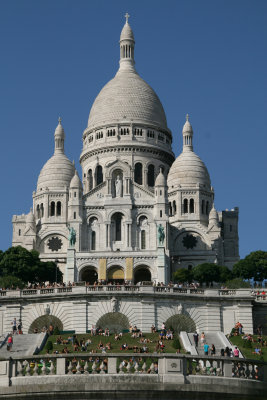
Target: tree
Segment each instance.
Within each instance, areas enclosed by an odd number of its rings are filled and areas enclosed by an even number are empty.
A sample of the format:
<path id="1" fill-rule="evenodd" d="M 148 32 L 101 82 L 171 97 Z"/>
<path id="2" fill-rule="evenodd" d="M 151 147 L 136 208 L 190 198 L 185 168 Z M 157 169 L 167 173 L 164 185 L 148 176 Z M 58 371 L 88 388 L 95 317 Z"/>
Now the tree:
<path id="1" fill-rule="evenodd" d="M 219 272 L 220 276 L 219 278 L 219 282 L 223 283 L 230 280 L 232 277 L 232 273 L 228 267 L 224 266 L 218 266 L 219 268 Z"/>
<path id="2" fill-rule="evenodd" d="M 215 282 L 219 282 L 220 278 L 220 269 L 218 265 L 217 264 L 207 263 L 202 263 L 204 264 L 200 264 L 193 268 L 192 273 L 193 271 L 193 276 L 194 280 L 198 281 L 201 285 L 205 282 L 207 286 L 212 283 Z"/>
<path id="3" fill-rule="evenodd" d="M 267 278 L 267 252 L 259 250 L 259 251 L 252 252 L 243 259 L 239 261 L 234 265 L 233 269 L 233 273 L 234 277 L 237 277 L 245 279 L 249 279 L 254 278 L 255 281 L 261 281 Z"/>
<path id="4" fill-rule="evenodd" d="M 14 276 L 2 276 L 4 277 L 0 277 L 0 288 L 3 289 L 16 289 L 17 287 L 21 289 L 25 286 L 25 283 L 20 279 Z"/>
<path id="5" fill-rule="evenodd" d="M 191 271 L 186 268 L 180 268 L 174 272 L 173 277 L 174 281 L 180 282 L 184 283 L 185 282 L 191 283 L 192 281 L 193 276 L 192 275 L 192 271 Z"/>
<path id="6" fill-rule="evenodd" d="M 39 258 L 39 253 L 35 250 L 28 251 L 28 250 L 20 246 L 15 247 L 11 247 L 0 255 L 0 277 L 7 276 L 12 276 L 18 278 L 25 283 L 29 282 L 34 283 L 38 282 L 51 281 L 51 282 L 55 281 L 56 273 L 59 281 L 62 279 L 62 273 L 59 269 L 54 262 L 42 262 Z"/>
<path id="7" fill-rule="evenodd" d="M 227 289 L 233 289 L 246 288 L 250 288 L 251 286 L 249 282 L 245 282 L 242 278 L 236 278 L 226 281 L 225 285 Z"/>

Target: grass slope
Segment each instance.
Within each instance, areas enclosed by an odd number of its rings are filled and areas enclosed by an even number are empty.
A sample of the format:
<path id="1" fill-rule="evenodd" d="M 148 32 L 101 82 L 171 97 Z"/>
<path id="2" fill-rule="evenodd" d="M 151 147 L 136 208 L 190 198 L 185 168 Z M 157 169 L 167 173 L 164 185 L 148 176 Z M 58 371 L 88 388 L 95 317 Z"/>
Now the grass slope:
<path id="1" fill-rule="evenodd" d="M 116 341 L 114 339 L 114 334 L 108 337 L 100 335 L 95 336 L 91 336 L 91 334 L 77 334 L 76 336 L 79 342 L 82 338 L 86 341 L 89 337 L 92 342 L 87 348 L 87 353 L 89 353 L 93 350 L 100 354 L 102 351 L 98 347 L 100 340 L 104 346 L 109 342 L 111 343 L 111 350 L 106 350 L 106 353 L 133 353 L 134 351 L 133 347 L 136 346 L 139 348 L 142 348 L 144 344 L 140 343 L 140 338 L 132 338 L 130 333 L 125 333 L 120 340 Z M 55 352 L 62 353 L 64 347 L 67 347 L 70 353 L 73 353 L 73 346 L 70 342 L 69 345 L 57 344 L 56 340 L 59 335 L 53 335 L 48 338 L 47 342 L 49 341 L 53 343 L 53 350 L 50 351 L 50 354 Z M 145 344 L 148 348 L 148 352 L 152 353 L 156 351 L 156 346 L 159 339 L 159 333 L 145 333 L 143 337 L 153 342 Z M 176 334 L 174 340 L 164 340 L 165 349 L 164 347 L 164 353 L 176 353 L 178 345 L 175 349 L 173 346 L 177 339 Z M 67 339 L 73 335 L 71 334 L 61 334 L 62 339 Z M 128 350 L 121 350 L 121 346 L 126 342 L 128 346 Z M 47 354 L 47 344 L 46 345 L 40 354 Z M 80 346 L 77 352 L 78 353 L 82 352 Z"/>
<path id="2" fill-rule="evenodd" d="M 233 336 L 229 338 L 230 342 L 234 345 L 232 346 L 237 346 L 241 351 L 244 357 L 252 359 L 261 360 L 267 362 L 267 347 L 259 345 L 258 340 L 258 335 L 253 335 L 253 340 L 255 340 L 256 341 L 251 343 L 251 348 L 244 347 L 246 346 L 245 340 L 240 335 L 238 336 Z M 258 355 L 252 354 L 257 346 L 259 348 L 262 350 L 262 356 Z M 267 340 L 267 336 L 263 336 L 263 340 Z"/>

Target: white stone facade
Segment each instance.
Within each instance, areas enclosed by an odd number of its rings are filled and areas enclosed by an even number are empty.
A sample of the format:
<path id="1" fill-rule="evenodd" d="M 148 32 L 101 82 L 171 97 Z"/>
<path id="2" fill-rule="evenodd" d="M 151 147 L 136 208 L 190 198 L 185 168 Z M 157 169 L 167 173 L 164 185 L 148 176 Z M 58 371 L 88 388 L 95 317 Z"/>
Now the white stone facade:
<path id="1" fill-rule="evenodd" d="M 135 282 L 144 281 L 168 282 L 177 268 L 194 266 L 205 261 L 231 266 L 239 259 L 238 244 L 238 208 L 228 211 L 217 212 L 214 207 L 214 193 L 207 168 L 193 150 L 193 131 L 188 117 L 183 129 L 183 153 L 175 160 L 172 148 L 172 134 L 168 128 L 165 113 L 158 97 L 151 87 L 139 77 L 134 66 L 134 35 L 127 21 L 120 36 L 120 67 L 116 75 L 100 92 L 91 109 L 87 127 L 83 134 L 83 148 L 80 158 L 82 173 L 82 184 L 74 166 L 64 154 L 65 134 L 60 120 L 55 132 L 55 152 L 42 169 L 38 179 L 37 188 L 33 195 L 33 208 L 28 215 L 13 216 L 13 246 L 21 245 L 29 249 L 36 248 L 43 260 L 56 260 L 64 275 L 64 281 L 77 281 L 86 280 L 92 283 L 95 279 L 109 280 L 124 279 Z M 70 248 L 68 237 L 71 226 L 76 231 L 76 244 Z M 165 237 L 161 246 L 157 237 L 160 224 L 164 229 Z"/>

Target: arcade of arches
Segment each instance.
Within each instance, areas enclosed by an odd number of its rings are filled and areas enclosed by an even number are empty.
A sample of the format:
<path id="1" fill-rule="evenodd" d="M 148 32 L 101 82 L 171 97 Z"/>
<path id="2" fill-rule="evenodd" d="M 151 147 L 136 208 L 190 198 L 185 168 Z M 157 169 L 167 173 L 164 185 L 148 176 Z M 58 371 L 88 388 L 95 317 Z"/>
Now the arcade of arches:
<path id="1" fill-rule="evenodd" d="M 85 266 L 80 273 L 79 280 L 84 281 L 92 285 L 99 280 L 98 273 L 94 266 Z M 136 284 L 139 282 L 151 282 L 151 273 L 147 265 L 142 265 L 137 267 L 134 271 L 133 278 L 133 283 Z M 113 266 L 107 270 L 107 282 L 122 283 L 125 279 L 125 274 L 124 269 L 120 266 Z"/>

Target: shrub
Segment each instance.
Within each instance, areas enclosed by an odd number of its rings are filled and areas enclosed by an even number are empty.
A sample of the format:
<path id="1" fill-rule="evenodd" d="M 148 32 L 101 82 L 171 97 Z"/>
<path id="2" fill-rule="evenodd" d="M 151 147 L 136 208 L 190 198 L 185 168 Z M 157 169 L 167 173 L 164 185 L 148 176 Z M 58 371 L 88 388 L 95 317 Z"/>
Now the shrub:
<path id="1" fill-rule="evenodd" d="M 48 352 L 53 350 L 53 343 L 50 341 L 48 341 L 46 345 L 46 349 Z"/>
<path id="2" fill-rule="evenodd" d="M 174 338 L 172 345 L 174 349 L 179 350 L 181 350 L 181 346 L 179 338 Z"/>
<path id="3" fill-rule="evenodd" d="M 243 347 L 249 349 L 253 348 L 252 347 L 252 342 L 249 340 L 244 340 L 243 343 Z"/>
<path id="4" fill-rule="evenodd" d="M 58 327 L 56 326 L 53 332 L 54 335 L 60 335 L 60 332 Z"/>

